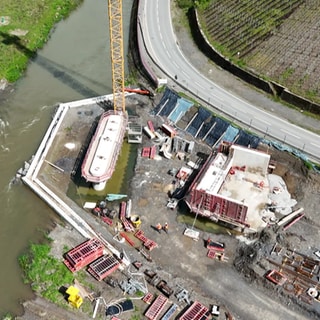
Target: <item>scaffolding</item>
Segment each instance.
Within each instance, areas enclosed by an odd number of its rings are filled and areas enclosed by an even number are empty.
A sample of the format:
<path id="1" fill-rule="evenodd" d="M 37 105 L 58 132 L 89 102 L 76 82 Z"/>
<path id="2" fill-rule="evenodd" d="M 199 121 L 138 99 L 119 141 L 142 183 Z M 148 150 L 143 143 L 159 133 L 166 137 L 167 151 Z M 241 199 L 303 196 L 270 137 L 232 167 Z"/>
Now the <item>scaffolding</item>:
<path id="1" fill-rule="evenodd" d="M 81 269 L 89 264 L 98 258 L 103 255 L 104 246 L 98 239 L 93 238 L 82 243 L 68 252 L 65 257 L 64 263 L 68 268 L 71 272 L 75 272 Z"/>
<path id="2" fill-rule="evenodd" d="M 159 295 L 154 301 L 145 314 L 146 317 L 150 320 L 156 320 L 164 308 L 168 300 L 165 296 L 161 295 Z"/>
<path id="3" fill-rule="evenodd" d="M 104 255 L 89 265 L 88 271 L 93 277 L 99 281 L 103 280 L 103 279 L 109 275 L 114 271 L 119 268 L 120 264 L 118 260 L 114 257 L 111 255 Z"/>
<path id="4" fill-rule="evenodd" d="M 182 316 L 177 319 L 182 320 L 203 320 L 207 319 L 206 313 L 207 314 L 209 310 L 209 309 L 198 301 L 195 301 L 186 311 Z"/>

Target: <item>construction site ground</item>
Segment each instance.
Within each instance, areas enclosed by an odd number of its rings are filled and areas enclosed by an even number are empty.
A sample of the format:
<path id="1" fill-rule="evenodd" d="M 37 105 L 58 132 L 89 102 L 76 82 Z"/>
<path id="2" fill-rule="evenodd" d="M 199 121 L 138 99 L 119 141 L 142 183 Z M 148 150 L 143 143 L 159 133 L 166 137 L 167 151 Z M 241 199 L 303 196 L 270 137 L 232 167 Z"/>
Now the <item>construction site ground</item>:
<path id="1" fill-rule="evenodd" d="M 64 195 L 70 181 L 69 172 L 77 158 L 71 149 L 67 155 L 63 145 L 77 137 L 79 145 L 85 142 L 86 135 L 80 136 L 78 131 L 85 132 L 91 127 L 87 114 L 96 115 L 95 109 L 92 113 L 81 113 L 74 111 L 67 118 L 69 122 L 63 125 L 57 136 L 59 143 L 54 143 L 53 148 L 47 156 L 48 160 L 66 169 L 64 174 L 49 165 L 43 167 L 38 176 L 43 181 L 87 221 L 96 230 L 119 249 L 124 249 L 131 262 L 138 261 L 142 263 L 139 273 L 147 269 L 157 273 L 158 278 L 165 280 L 175 293 L 184 288 L 189 292 L 191 301 L 199 301 L 208 307 L 213 304 L 221 305 L 221 316 L 217 319 L 225 319 L 225 310 L 230 310 L 235 319 L 316 319 L 319 315 L 316 302 L 311 305 L 301 302 L 267 281 L 264 277 L 265 272 L 273 266 L 264 258 L 268 257 L 276 241 L 285 246 L 311 256 L 318 247 L 319 227 L 317 220 L 320 186 L 320 176 L 308 171 L 300 160 L 287 153 L 274 150 L 267 146 L 260 147 L 271 154 L 276 163 L 275 173 L 283 177 L 291 194 L 305 210 L 305 217 L 285 232 L 268 229 L 250 245 L 251 239 L 240 237 L 224 228 L 217 228 L 212 224 L 197 220 L 194 229 L 199 232 L 199 241 L 195 241 L 183 234 L 187 227 L 191 228 L 195 217 L 186 215 L 183 209 L 167 209 L 168 194 L 172 190 L 174 177 L 168 173 L 170 169 L 177 169 L 186 164 L 186 159 L 182 160 L 178 157 L 169 160 L 160 156 L 155 159 L 141 158 L 141 148 L 153 144 L 145 135 L 138 151 L 134 177 L 130 183 L 129 196 L 132 200 L 132 214 L 137 214 L 142 221 L 141 228 L 147 238 L 154 240 L 157 245 L 150 253 L 151 262 L 138 250 L 142 243 L 131 234 L 129 238 L 134 242 L 135 248 L 126 243 L 120 243 L 113 239 L 116 234 L 116 219 L 110 227 L 89 211 L 85 211 Z M 48 312 L 43 312 L 43 299 L 25 302 L 26 314 L 18 319 L 78 319 L 92 316 L 94 305 L 84 314 L 80 311 L 73 311 L 74 317 L 70 316 L 71 308 L 53 310 L 48 303 Z M 69 227 L 61 227 L 59 222 L 49 236 L 53 239 L 52 254 L 62 261 L 66 246 L 71 249 L 85 240 L 74 230 Z M 128 99 L 128 104 L 140 117 L 142 124 L 152 119 L 156 127 L 164 120 L 150 115 L 150 111 L 162 95 L 158 95 L 153 99 L 136 95 Z M 107 303 L 128 298 L 118 286 L 114 288 L 104 282 L 98 282 L 88 275 L 87 281 L 92 284 L 94 296 L 103 296 Z M 221 261 L 207 257 L 206 241 L 209 237 L 225 244 L 225 260 Z M 120 319 L 131 319 L 134 315 L 141 319 L 148 306 L 139 299 L 134 299 L 135 311 L 121 314 Z M 211 151 L 209 147 L 198 141 L 190 158 L 194 163 L 199 155 L 207 154 Z M 164 232 L 158 233 L 155 229 L 156 223 L 169 223 L 168 235 Z M 127 278 L 128 274 L 117 271 L 111 276 L 119 281 Z M 173 293 L 169 300 L 179 304 L 180 310 L 186 307 L 186 301 L 178 302 Z M 155 294 L 161 294 L 158 289 L 149 284 L 148 289 Z M 180 131 L 179 135 L 188 139 L 193 139 Z M 56 162 L 57 159 L 69 159 L 69 161 Z M 132 265 L 131 272 L 138 272 Z M 99 314 L 103 319 L 103 308 Z M 80 123 L 81 116 L 85 119 Z"/>
<path id="2" fill-rule="evenodd" d="M 135 168 L 135 174 L 130 184 L 132 204 L 132 213 L 139 215 L 142 222 L 141 227 L 147 237 L 155 241 L 159 245 L 149 253 L 153 261 L 148 261 L 138 250 L 127 243 L 117 243 L 113 238 L 116 231 L 89 212 L 81 212 L 71 200 L 65 199 L 74 209 L 79 211 L 91 225 L 119 248 L 123 248 L 131 261 L 140 261 L 142 265 L 139 271 L 152 270 L 176 292 L 181 286 L 190 292 L 190 300 L 197 300 L 208 306 L 215 303 L 222 307 L 219 319 L 225 319 L 225 310 L 229 310 L 235 319 L 271 319 L 319 319 L 319 303 L 308 304 L 303 302 L 266 280 L 264 276 L 266 270 L 274 267 L 264 258 L 269 257 L 275 242 L 314 258 L 313 251 L 320 249 L 318 241 L 320 234 L 319 213 L 320 175 L 307 170 L 302 161 L 286 152 L 281 152 L 266 146 L 259 147 L 270 153 L 276 162 L 275 173 L 282 176 L 292 197 L 298 201 L 298 206 L 304 208 L 305 216 L 285 232 L 269 228 L 250 244 L 250 239 L 239 237 L 222 228 L 214 229 L 210 227 L 196 230 L 200 232 L 199 242 L 183 235 L 185 228 L 193 223 L 193 217 L 186 218 L 180 211 L 166 208 L 168 193 L 171 189 L 174 178 L 168 174 L 169 170 L 186 164 L 178 158 L 170 160 L 162 158 L 155 160 L 140 157 L 140 148 Z M 223 71 L 216 68 L 203 57 L 194 46 L 185 29 L 177 30 L 179 44 L 186 56 L 207 75 L 211 75 L 213 79 L 226 88 L 237 92 L 248 100 L 291 121 L 316 130 L 320 125 L 313 119 L 304 117 L 302 113 L 280 106 L 263 95 L 251 90 L 247 86 Z M 25 302 L 25 314 L 17 319 L 91 319 L 94 304 L 88 313 L 74 310 L 70 307 L 59 308 L 39 297 L 32 301 Z M 66 247 L 71 248 L 84 241 L 77 231 L 63 225 L 58 217 L 50 236 L 54 240 L 52 244 L 52 254 L 61 260 Z M 78 133 L 85 132 L 84 126 L 90 126 L 89 121 L 80 123 L 76 113 L 71 121 L 77 121 L 78 129 L 60 131 L 61 144 L 55 145 L 55 154 L 50 161 L 57 156 L 74 159 L 72 154 L 65 155 L 65 150 L 59 147 L 73 138 L 74 133 L 80 140 L 86 139 Z M 104 282 L 98 282 L 88 275 L 87 279 L 93 286 L 93 294 L 104 297 L 107 303 L 120 299 L 127 298 L 119 287 L 113 288 Z M 42 171 L 39 178 L 47 182 L 62 198 L 70 180 L 70 176 L 59 171 Z M 139 95 L 131 101 L 144 124 L 150 119 L 160 124 L 161 120 L 151 117 L 149 111 L 161 96 L 157 95 L 153 100 Z M 225 244 L 226 261 L 220 261 L 208 258 L 204 242 L 209 237 Z M 120 319 L 142 319 L 147 306 L 142 300 L 134 299 L 135 311 L 121 314 Z M 157 224 L 169 223 L 169 233 L 158 233 L 153 227 Z M 209 153 L 211 149 L 199 142 L 194 152 L 194 157 L 198 152 Z M 123 273 L 117 271 L 111 276 L 118 280 L 125 278 Z M 170 79 L 168 84 L 180 92 L 180 88 Z M 142 146 L 150 146 L 151 142 L 144 136 Z M 158 295 L 159 290 L 149 285 L 149 290 Z M 178 304 L 182 310 L 187 304 L 183 301 Z M 177 303 L 174 294 L 169 299 Z M 134 237 L 130 236 L 136 244 L 140 244 Z M 102 308 L 98 316 L 103 319 Z M 68 167 L 72 168 L 72 163 L 67 163 Z M 205 228 L 205 222 L 200 226 Z M 131 271 L 138 271 L 131 267 Z"/>

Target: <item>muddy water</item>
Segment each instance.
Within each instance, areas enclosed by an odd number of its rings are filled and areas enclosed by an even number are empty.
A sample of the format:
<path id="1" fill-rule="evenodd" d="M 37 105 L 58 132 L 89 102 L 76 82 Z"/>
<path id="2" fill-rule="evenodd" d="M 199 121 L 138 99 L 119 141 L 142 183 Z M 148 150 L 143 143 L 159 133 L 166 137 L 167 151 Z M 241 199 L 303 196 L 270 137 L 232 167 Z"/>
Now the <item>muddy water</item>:
<path id="1" fill-rule="evenodd" d="M 50 225 L 50 221 L 56 216 L 48 206 L 36 196 L 24 185 L 10 183 L 15 174 L 16 170 L 22 166 L 24 161 L 29 159 L 36 150 L 51 119 L 55 104 L 62 102 L 111 93 L 111 75 L 108 33 L 107 4 L 106 0 L 85 0 L 82 6 L 75 11 L 68 19 L 62 22 L 57 26 L 45 48 L 38 53 L 38 57 L 32 62 L 27 70 L 25 78 L 18 82 L 14 90 L 5 101 L 1 101 L 0 112 L 0 200 L 1 207 L 0 216 L 0 254 L 1 258 L 0 271 L 0 316 L 7 312 L 17 314 L 22 312 L 19 302 L 32 296 L 30 289 L 22 283 L 21 272 L 17 260 L 18 256 L 25 251 L 30 241 L 39 241 L 42 237 L 42 231 Z M 125 44 L 127 43 L 132 0 L 123 0 Z"/>

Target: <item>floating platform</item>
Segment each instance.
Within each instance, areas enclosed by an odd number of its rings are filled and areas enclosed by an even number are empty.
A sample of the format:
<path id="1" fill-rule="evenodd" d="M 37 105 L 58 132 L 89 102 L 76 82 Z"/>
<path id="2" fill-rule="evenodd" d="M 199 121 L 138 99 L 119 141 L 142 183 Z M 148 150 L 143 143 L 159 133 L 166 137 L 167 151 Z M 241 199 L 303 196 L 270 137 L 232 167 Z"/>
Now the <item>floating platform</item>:
<path id="1" fill-rule="evenodd" d="M 104 189 L 107 181 L 110 179 L 115 169 L 116 164 L 122 145 L 127 123 L 127 119 L 125 114 L 119 113 L 112 111 L 103 112 L 94 135 L 92 138 L 82 165 L 81 170 L 82 177 L 84 177 L 88 182 L 92 182 L 94 189 L 100 191 Z"/>

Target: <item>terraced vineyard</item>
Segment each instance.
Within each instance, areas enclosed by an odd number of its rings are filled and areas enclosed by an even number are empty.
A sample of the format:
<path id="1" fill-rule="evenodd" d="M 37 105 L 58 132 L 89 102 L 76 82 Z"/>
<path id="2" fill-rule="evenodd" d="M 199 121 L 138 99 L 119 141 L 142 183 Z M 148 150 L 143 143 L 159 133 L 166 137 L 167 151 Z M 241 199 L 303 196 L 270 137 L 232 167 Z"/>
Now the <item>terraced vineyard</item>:
<path id="1" fill-rule="evenodd" d="M 227 0 L 223 1 L 219 0 L 213 0 L 209 8 L 202 12 L 202 16 L 204 20 L 206 30 L 212 40 L 217 42 L 232 56 L 242 57 L 252 50 L 255 46 L 265 40 L 272 31 L 281 24 L 283 20 L 287 17 L 298 7 L 303 3 L 303 0 L 263 0 Z"/>
<path id="2" fill-rule="evenodd" d="M 320 2 L 315 0 L 213 0 L 208 9 L 199 12 L 201 24 L 207 35 L 216 48 L 229 57 L 242 62 L 250 69 L 283 85 L 293 92 L 316 102 L 320 103 L 320 80 L 319 76 L 320 66 Z"/>
<path id="3" fill-rule="evenodd" d="M 293 92 L 320 104 L 320 6 L 320 1 L 317 6 L 311 6 L 305 3 L 289 17 L 271 37 L 256 47 L 244 58 L 247 65 L 288 88 Z"/>

